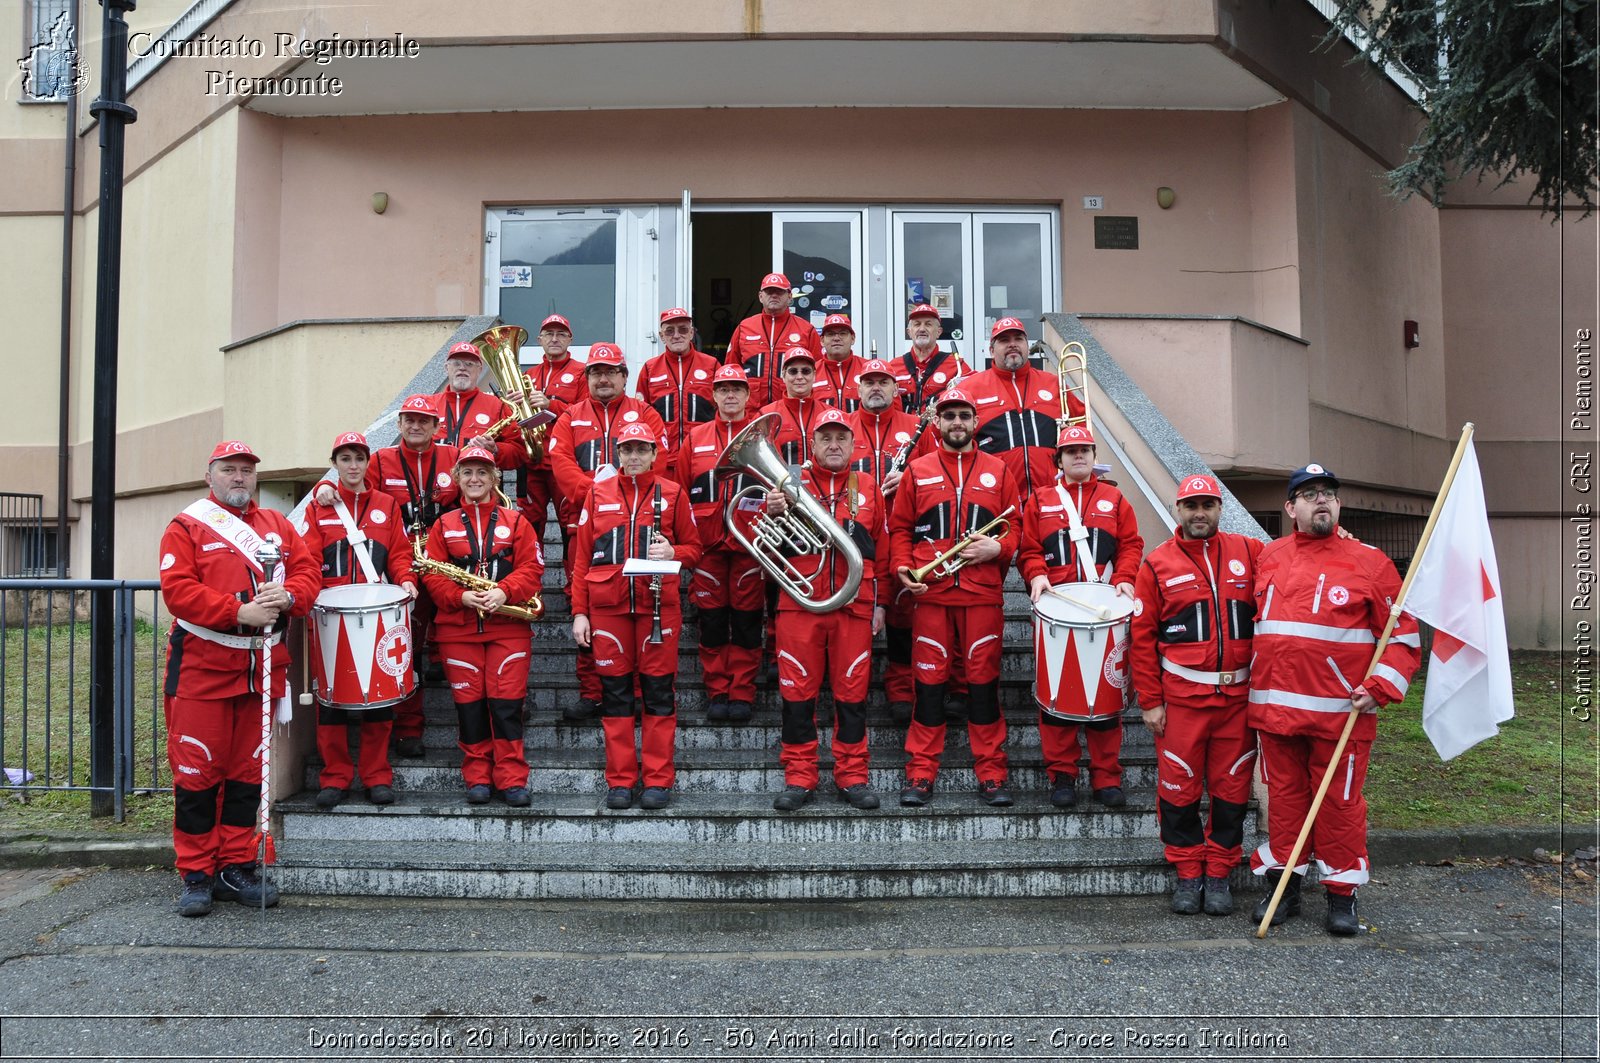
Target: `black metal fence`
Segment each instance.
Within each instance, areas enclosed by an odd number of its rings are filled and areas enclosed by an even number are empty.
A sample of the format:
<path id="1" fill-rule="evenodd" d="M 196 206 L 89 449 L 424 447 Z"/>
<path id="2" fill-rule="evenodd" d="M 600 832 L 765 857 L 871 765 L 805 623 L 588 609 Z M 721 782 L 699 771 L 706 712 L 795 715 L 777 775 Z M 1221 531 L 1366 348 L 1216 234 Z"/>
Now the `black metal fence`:
<path id="1" fill-rule="evenodd" d="M 161 693 L 164 665 L 163 642 L 170 615 L 164 612 L 157 581 L 108 581 L 41 579 L 0 579 L 0 765 L 4 772 L 3 790 L 23 795 L 49 791 L 111 792 L 116 820 L 125 818 L 125 799 L 129 795 L 170 789 Z M 114 647 L 112 779 L 109 785 L 93 786 L 90 776 L 90 591 L 110 588 L 114 613 Z"/>
<path id="2" fill-rule="evenodd" d="M 0 491 L 0 577 L 40 577 L 54 574 L 50 567 L 52 563 L 43 518 L 43 495 Z"/>

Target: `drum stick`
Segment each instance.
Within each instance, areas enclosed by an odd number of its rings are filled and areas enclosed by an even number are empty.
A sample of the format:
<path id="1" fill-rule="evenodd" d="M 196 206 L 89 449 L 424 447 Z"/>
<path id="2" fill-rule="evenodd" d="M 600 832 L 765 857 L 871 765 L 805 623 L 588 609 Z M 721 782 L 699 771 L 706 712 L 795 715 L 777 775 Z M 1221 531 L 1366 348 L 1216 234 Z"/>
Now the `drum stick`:
<path id="1" fill-rule="evenodd" d="M 1046 592 L 1075 606 L 1091 614 L 1097 619 L 1103 620 L 1109 617 L 1110 613 L 1109 609 L 1091 604 L 1080 600 L 1054 588 L 1047 588 Z"/>

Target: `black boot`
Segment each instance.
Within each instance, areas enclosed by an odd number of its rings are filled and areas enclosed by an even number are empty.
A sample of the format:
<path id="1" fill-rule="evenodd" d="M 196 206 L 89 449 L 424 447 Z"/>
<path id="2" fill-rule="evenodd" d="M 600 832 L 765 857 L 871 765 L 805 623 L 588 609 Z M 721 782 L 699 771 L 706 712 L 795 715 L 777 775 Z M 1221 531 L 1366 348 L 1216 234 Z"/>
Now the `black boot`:
<path id="1" fill-rule="evenodd" d="M 1304 876 L 1293 873 L 1269 925 L 1276 926 L 1280 925 L 1292 916 L 1298 916 L 1301 912 L 1301 888 Z M 1265 875 L 1266 894 L 1252 910 L 1252 921 L 1258 925 L 1265 916 L 1273 893 L 1276 889 L 1282 871 L 1271 871 Z"/>
<path id="2" fill-rule="evenodd" d="M 1326 894 L 1328 908 L 1325 917 L 1325 928 L 1328 933 L 1337 936 L 1351 936 L 1357 934 L 1361 929 L 1357 909 L 1357 902 L 1355 893 L 1346 894 L 1338 893 L 1328 890 Z"/>

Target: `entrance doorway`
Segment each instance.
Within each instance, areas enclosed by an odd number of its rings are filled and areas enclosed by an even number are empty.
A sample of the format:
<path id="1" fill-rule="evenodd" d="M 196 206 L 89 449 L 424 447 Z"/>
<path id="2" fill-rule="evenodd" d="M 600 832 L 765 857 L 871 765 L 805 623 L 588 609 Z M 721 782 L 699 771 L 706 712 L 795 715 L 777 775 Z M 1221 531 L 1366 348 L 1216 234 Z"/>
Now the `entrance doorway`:
<path id="1" fill-rule="evenodd" d="M 721 360 L 725 355 L 739 320 L 761 311 L 756 292 L 762 276 L 770 271 L 772 260 L 772 211 L 707 211 L 697 210 L 692 213 L 694 235 L 690 306 L 699 338 L 699 348 Z"/>

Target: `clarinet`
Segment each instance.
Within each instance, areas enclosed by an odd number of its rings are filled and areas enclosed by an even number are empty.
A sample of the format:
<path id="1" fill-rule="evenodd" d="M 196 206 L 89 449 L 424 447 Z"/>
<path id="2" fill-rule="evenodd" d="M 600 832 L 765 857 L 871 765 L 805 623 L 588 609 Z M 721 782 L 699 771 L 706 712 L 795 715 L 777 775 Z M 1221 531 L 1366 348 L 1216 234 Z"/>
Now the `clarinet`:
<path id="1" fill-rule="evenodd" d="M 661 618 L 663 578 L 659 573 L 651 577 L 650 590 L 653 596 L 652 628 L 646 642 L 653 645 L 660 645 L 663 641 Z M 652 545 L 657 538 L 661 538 L 659 530 L 663 510 L 662 487 L 658 478 L 654 486 L 653 510 L 655 518 L 651 536 Z"/>

